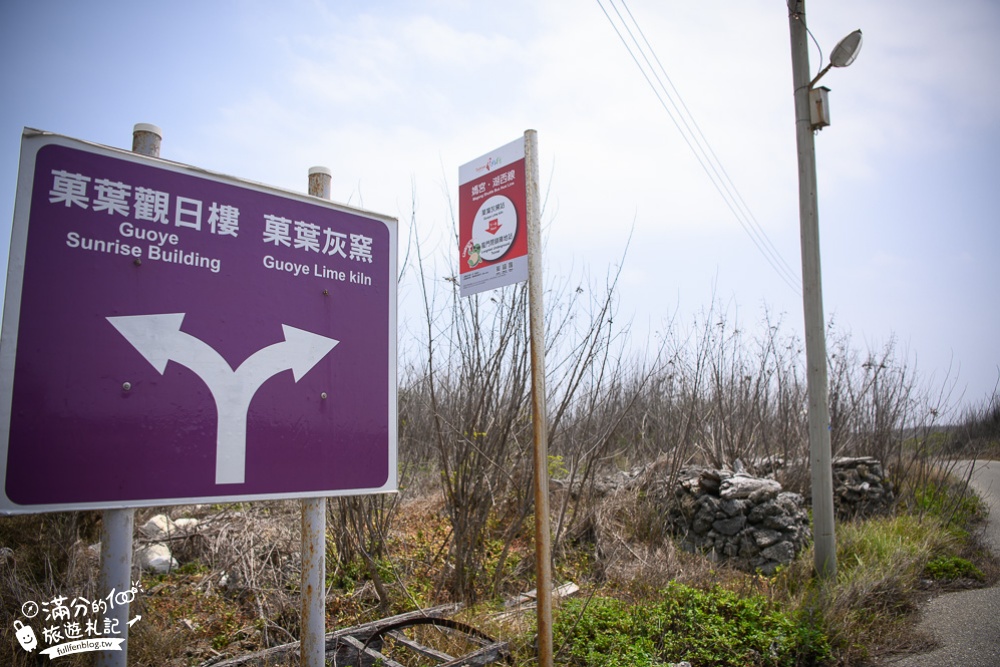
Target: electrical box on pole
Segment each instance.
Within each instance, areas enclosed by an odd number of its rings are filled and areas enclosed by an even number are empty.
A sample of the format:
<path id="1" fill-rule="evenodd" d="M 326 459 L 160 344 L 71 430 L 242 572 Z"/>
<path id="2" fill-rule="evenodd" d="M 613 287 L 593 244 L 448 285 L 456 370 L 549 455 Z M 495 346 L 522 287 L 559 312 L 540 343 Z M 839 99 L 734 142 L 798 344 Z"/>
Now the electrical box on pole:
<path id="1" fill-rule="evenodd" d="M 830 89 L 823 86 L 809 89 L 810 124 L 813 130 L 819 130 L 826 126 L 830 125 L 830 119 L 828 95 Z"/>

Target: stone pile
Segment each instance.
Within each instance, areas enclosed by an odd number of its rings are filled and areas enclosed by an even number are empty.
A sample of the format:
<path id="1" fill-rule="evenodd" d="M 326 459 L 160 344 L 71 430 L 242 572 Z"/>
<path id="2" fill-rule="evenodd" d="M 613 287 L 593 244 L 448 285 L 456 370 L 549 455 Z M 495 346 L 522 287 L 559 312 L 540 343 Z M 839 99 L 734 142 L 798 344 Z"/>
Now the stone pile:
<path id="1" fill-rule="evenodd" d="M 894 498 L 891 482 L 885 476 L 881 463 L 873 457 L 836 457 L 832 462 L 834 489 L 834 503 L 837 515 L 841 518 L 851 518 L 859 516 L 869 516 L 886 512 L 891 508 Z"/>
<path id="2" fill-rule="evenodd" d="M 837 457 L 832 459 L 832 467 L 835 509 L 838 519 L 847 519 L 883 514 L 890 510 L 895 499 L 891 482 L 887 477 L 879 460 L 869 456 Z M 779 456 L 753 460 L 753 469 L 759 474 L 800 483 L 805 479 L 807 491 L 810 476 L 808 459 L 794 459 L 787 462 Z"/>
<path id="3" fill-rule="evenodd" d="M 728 559 L 749 569 L 772 575 L 779 566 L 791 563 L 811 536 L 807 514 L 801 494 L 782 491 L 781 485 L 773 479 L 751 477 L 747 474 L 701 467 L 681 468 L 675 488 L 673 502 L 668 502 L 667 521 L 672 533 L 679 537 L 686 548 L 707 553 L 718 559 Z"/>

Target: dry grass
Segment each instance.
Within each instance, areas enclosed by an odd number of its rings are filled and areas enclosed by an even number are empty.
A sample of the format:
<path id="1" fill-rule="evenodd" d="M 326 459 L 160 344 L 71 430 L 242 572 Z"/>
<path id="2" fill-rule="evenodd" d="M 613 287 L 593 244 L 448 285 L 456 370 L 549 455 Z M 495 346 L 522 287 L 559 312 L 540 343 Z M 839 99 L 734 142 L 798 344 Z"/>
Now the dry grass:
<path id="1" fill-rule="evenodd" d="M 838 526 L 839 576 L 834 586 L 817 587 L 811 579 L 811 551 L 773 578 L 747 574 L 679 549 L 650 528 L 659 519 L 636 491 L 616 493 L 597 503 L 592 531 L 565 542 L 557 558 L 557 573 L 582 585 L 581 596 L 611 596 L 638 602 L 655 598 L 672 580 L 706 590 L 717 585 L 745 596 L 761 595 L 822 625 L 835 647 L 839 664 L 863 664 L 877 657 L 925 646 L 926 639 L 912 634 L 911 613 L 928 593 L 920 575 L 930 557 L 953 552 L 974 558 L 994 580 L 998 571 L 995 562 L 984 561 L 966 547 L 959 533 L 945 528 L 933 510 Z M 291 641 L 298 636 L 298 546 L 299 506 L 295 501 L 172 509 L 173 516 L 192 515 L 201 520 L 198 533 L 173 544 L 183 566 L 167 576 L 146 576 L 135 611 L 144 618 L 132 628 L 130 640 L 130 665 L 196 665 L 216 657 L 245 654 Z M 0 639 L 15 652 L 0 656 L 0 664 L 32 665 L 17 646 L 9 628 L 23 600 L 87 594 L 94 586 L 97 563 L 86 547 L 96 528 L 92 518 L 80 514 L 0 518 L 0 538 L 13 550 L 3 562 L 2 579 L 6 635 Z M 400 504 L 378 566 L 396 612 L 434 604 L 446 599 L 450 527 L 442 496 L 431 494 Z M 378 595 L 360 563 L 340 561 L 332 541 L 328 562 L 330 589 L 327 608 L 329 629 L 347 627 L 383 616 Z M 510 614 L 485 593 L 492 581 L 483 578 L 483 604 L 466 608 L 457 618 L 493 636 L 512 640 L 517 664 L 532 664 L 534 612 Z M 532 589 L 530 540 L 519 534 L 507 556 L 525 564 L 507 574 L 510 590 Z M 449 633 L 425 628 L 419 638 L 454 655 L 467 649 Z M 88 662 L 70 656 L 59 663 L 72 667 Z M 137 525 L 157 510 L 142 510 Z"/>
<path id="2" fill-rule="evenodd" d="M 226 652 L 251 650 L 289 641 L 298 635 L 299 605 L 290 593 L 299 576 L 299 539 L 297 503 L 270 503 L 147 509 L 136 511 L 137 528 L 155 513 L 168 512 L 175 518 L 194 517 L 202 521 L 195 534 L 169 541 L 175 557 L 184 565 L 168 575 L 146 575 L 141 578 L 142 591 L 133 604 L 131 616 L 143 616 L 130 630 L 130 665 L 185 665 Z M 0 543 L 11 550 L 3 565 L 0 587 L 4 613 L 11 620 L 1 624 L 6 632 L 25 601 L 51 601 L 58 596 L 96 598 L 99 563 L 92 545 L 100 538 L 97 528 L 99 513 L 0 517 Z M 13 646 L 14 653 L 0 656 L 0 664 L 29 664 L 28 658 L 11 635 L 1 638 L 4 652 Z M 62 665 L 89 664 L 89 654 L 59 658 Z M 136 547 L 145 542 L 141 535 L 136 535 Z"/>

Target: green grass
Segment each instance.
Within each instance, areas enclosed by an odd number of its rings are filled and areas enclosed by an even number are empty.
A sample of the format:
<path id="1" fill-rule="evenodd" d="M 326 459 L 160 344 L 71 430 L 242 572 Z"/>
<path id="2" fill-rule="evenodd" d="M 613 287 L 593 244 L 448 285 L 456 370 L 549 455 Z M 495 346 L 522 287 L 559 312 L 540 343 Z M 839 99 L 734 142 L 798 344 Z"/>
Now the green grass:
<path id="1" fill-rule="evenodd" d="M 835 582 L 822 582 L 809 578 L 803 571 L 811 560 L 811 553 L 805 553 L 790 571 L 781 575 L 789 577 L 780 585 L 802 614 L 811 609 L 822 618 L 822 626 L 829 639 L 838 664 L 853 665 L 906 648 L 913 615 L 918 608 L 927 579 L 945 582 L 964 577 L 985 581 L 982 571 L 965 557 L 973 550 L 972 527 L 982 516 L 982 504 L 977 498 L 963 493 L 963 486 L 938 480 L 914 491 L 915 502 L 894 516 L 837 524 L 838 573 Z"/>
<path id="2" fill-rule="evenodd" d="M 811 549 L 772 577 L 741 573 L 693 554 L 666 548 L 642 559 L 642 541 L 630 542 L 616 557 L 634 557 L 649 569 L 602 570 L 601 557 L 586 540 L 561 548 L 556 559 L 556 580 L 577 582 L 586 592 L 562 603 L 555 620 L 556 664 L 562 667 L 659 667 L 686 660 L 696 667 L 729 666 L 859 665 L 871 662 L 908 646 L 907 632 L 930 580 L 946 587 L 959 580 L 994 581 L 997 570 L 973 548 L 974 524 L 983 516 L 983 504 L 943 477 L 934 477 L 908 494 L 897 515 L 837 524 L 838 576 L 830 583 L 813 578 Z M 140 610 L 144 620 L 134 628 L 130 660 L 136 664 L 192 664 L 217 652 L 248 651 L 289 640 L 298 632 L 297 572 L 238 594 L 219 586 L 220 567 L 206 549 L 170 574 L 147 578 Z M 16 613 L 25 598 L 47 599 L 57 590 L 82 592 L 92 571 L 83 546 L 94 538 L 96 523 L 87 514 L 0 518 L 0 544 L 11 544 L 14 554 L 0 580 L 0 597 L 9 613 Z M 449 529 L 438 506 L 427 504 L 400 517 L 408 529 L 393 536 L 387 557 L 375 559 L 378 573 L 392 593 L 395 612 L 415 602 L 425 607 L 442 601 L 440 590 L 447 571 Z M 378 610 L 366 568 L 356 559 L 344 563 L 330 551 L 327 574 L 334 589 L 327 609 L 332 628 L 372 619 Z M 503 607 L 494 598 L 480 611 L 469 609 L 465 621 L 513 644 L 517 665 L 535 665 L 534 634 L 530 617 L 499 621 Z M 532 587 L 529 541 L 518 535 L 499 575 L 508 587 L 495 596 Z M 495 531 L 483 543 L 485 567 L 481 593 L 487 599 L 504 544 Z M 15 662 L 0 651 L 0 664 L 26 664 L 27 654 L 20 651 Z M 17 649 L 10 624 L 2 637 L 10 650 Z M 656 515 L 635 515 L 636 526 L 650 526 Z M 83 664 L 66 658 L 67 667 Z M 641 531 L 624 534 L 630 541 Z"/>
<path id="3" fill-rule="evenodd" d="M 963 537 L 967 529 L 985 517 L 986 511 L 983 502 L 970 491 L 966 490 L 963 483 L 955 482 L 947 482 L 939 484 L 928 484 L 914 492 L 915 510 L 919 513 L 926 513 L 941 520 Z"/>
<path id="4" fill-rule="evenodd" d="M 784 611 L 763 595 L 742 596 L 718 586 L 705 591 L 673 582 L 645 601 L 630 602 L 608 597 L 595 597 L 589 600 L 572 600 L 563 605 L 555 623 L 555 645 L 562 646 L 557 663 L 577 667 L 657 667 L 685 660 L 698 667 L 711 665 L 739 667 L 804 665 L 821 663 L 829 657 L 830 648 L 823 634 L 803 617 Z"/>
<path id="5" fill-rule="evenodd" d="M 955 538 L 950 535 L 936 518 L 902 515 L 893 517 L 876 518 L 867 521 L 841 524 L 837 532 L 838 548 L 838 582 L 847 583 L 857 576 L 876 577 L 917 575 L 933 553 L 954 546 Z"/>
<path id="6" fill-rule="evenodd" d="M 688 586 L 675 582 L 659 589 L 637 582 L 625 583 L 623 596 L 612 586 L 599 587 L 593 598 L 564 602 L 555 623 L 557 664 L 569 667 L 660 667 L 686 660 L 696 667 L 723 665 L 854 665 L 868 663 L 912 646 L 912 622 L 930 580 L 946 583 L 960 579 L 988 579 L 974 562 L 973 525 L 983 517 L 982 503 L 960 485 L 935 475 L 912 493 L 913 501 L 899 505 L 897 515 L 837 524 L 838 574 L 833 581 L 818 580 L 813 573 L 811 547 L 796 562 L 771 577 L 738 573 L 727 568 L 697 575 L 698 565 L 684 561 Z"/>
<path id="7" fill-rule="evenodd" d="M 976 566 L 970 561 L 962 557 L 951 555 L 942 555 L 930 561 L 925 568 L 925 574 L 934 580 L 948 582 L 960 579 L 972 579 L 978 581 L 985 581 L 985 576 L 981 569 Z"/>

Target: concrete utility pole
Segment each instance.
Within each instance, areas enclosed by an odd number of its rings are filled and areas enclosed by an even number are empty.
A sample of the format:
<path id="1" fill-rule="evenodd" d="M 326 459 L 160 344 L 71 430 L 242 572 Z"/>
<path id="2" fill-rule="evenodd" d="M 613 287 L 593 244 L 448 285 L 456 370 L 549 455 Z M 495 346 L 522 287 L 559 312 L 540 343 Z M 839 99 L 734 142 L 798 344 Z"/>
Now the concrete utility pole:
<path id="1" fill-rule="evenodd" d="M 836 574 L 837 567 L 834 519 L 830 424 L 824 312 L 822 299 L 815 148 L 810 109 L 810 76 L 804 0 L 788 0 L 793 76 L 799 183 L 802 274 L 807 366 L 808 402 L 808 421 L 812 490 L 815 567 L 819 577 L 832 579 Z"/>

